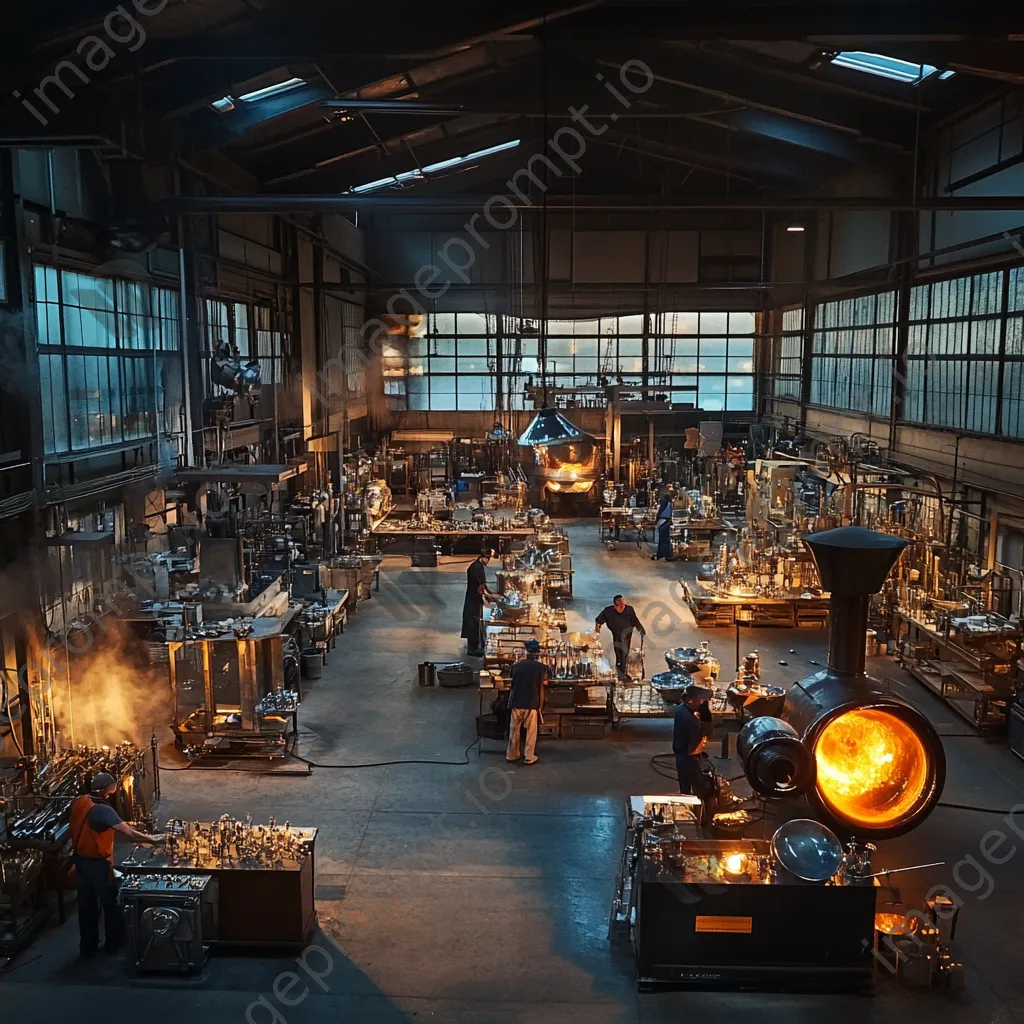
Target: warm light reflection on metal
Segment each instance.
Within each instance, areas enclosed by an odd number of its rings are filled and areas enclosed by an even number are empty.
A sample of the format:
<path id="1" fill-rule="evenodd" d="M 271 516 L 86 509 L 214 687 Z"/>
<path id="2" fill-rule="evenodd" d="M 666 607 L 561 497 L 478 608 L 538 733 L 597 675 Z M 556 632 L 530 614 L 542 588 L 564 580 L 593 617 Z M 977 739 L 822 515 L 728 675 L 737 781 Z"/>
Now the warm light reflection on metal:
<path id="1" fill-rule="evenodd" d="M 895 825 L 912 814 L 929 794 L 929 757 L 922 740 L 908 724 L 890 712 L 875 708 L 858 708 L 836 716 L 822 731 L 815 745 L 818 793 L 830 810 L 846 823 L 878 828 Z"/>

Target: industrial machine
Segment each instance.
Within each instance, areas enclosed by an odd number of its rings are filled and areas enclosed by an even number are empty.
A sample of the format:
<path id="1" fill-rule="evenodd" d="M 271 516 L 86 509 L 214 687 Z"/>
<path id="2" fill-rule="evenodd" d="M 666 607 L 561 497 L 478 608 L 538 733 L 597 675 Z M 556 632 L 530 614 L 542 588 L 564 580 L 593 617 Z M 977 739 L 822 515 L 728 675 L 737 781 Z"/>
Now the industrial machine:
<path id="1" fill-rule="evenodd" d="M 627 813 L 627 833 L 612 911 L 610 934 L 632 941 L 640 990 L 669 986 L 773 985 L 798 983 L 830 988 L 860 988 L 871 979 L 875 905 L 874 884 L 857 873 L 865 863 L 854 847 L 845 851 L 834 834 L 816 822 L 799 819 L 783 824 L 770 839 L 707 839 L 698 827 L 699 799 L 692 796 L 631 796 Z"/>
<path id="2" fill-rule="evenodd" d="M 276 630 L 270 635 L 238 635 L 238 631 L 225 630 L 225 635 L 169 643 L 169 670 L 174 702 L 173 728 L 178 746 L 190 756 L 240 756 L 279 757 L 285 754 L 286 738 L 294 727 L 299 702 L 297 693 L 285 688 L 284 636 Z M 257 628 L 266 621 L 254 620 Z"/>
<path id="3" fill-rule="evenodd" d="M 119 897 L 125 913 L 129 962 L 133 963 L 138 973 L 174 973 L 188 975 L 198 973 L 205 963 L 209 947 L 204 944 L 204 935 L 216 931 L 217 904 L 214 895 L 216 887 L 211 875 L 173 875 L 136 873 L 126 875 L 120 887 Z"/>
<path id="4" fill-rule="evenodd" d="M 874 966 L 876 889 L 870 863 L 875 841 L 902 834 L 920 825 L 940 799 L 945 777 L 945 758 L 940 738 L 924 715 L 865 674 L 865 640 L 870 597 L 879 591 L 906 543 L 902 539 L 852 526 L 811 535 L 805 539 L 830 598 L 831 628 L 828 667 L 791 687 L 776 717 L 755 717 L 741 730 L 736 747 L 755 801 L 777 800 L 792 813 L 795 799 L 805 798 L 811 812 L 778 826 L 770 842 L 740 835 L 750 815 L 731 808 L 711 818 L 711 837 L 698 826 L 700 801 L 692 796 L 633 796 L 610 931 L 632 941 L 640 985 L 805 984 L 860 987 L 870 980 Z M 938 940 L 933 953 L 903 949 L 906 973 L 929 971 L 949 984 L 963 972 Z"/>
<path id="5" fill-rule="evenodd" d="M 763 719 L 749 723 L 741 740 L 749 751 L 745 766 L 750 784 L 761 793 L 775 783 L 779 796 L 796 796 L 794 779 L 806 780 L 800 788 L 819 815 L 840 832 L 870 839 L 899 835 L 919 825 L 940 799 L 945 777 L 945 758 L 941 740 L 929 721 L 911 705 L 865 674 L 865 640 L 870 597 L 878 592 L 907 542 L 902 539 L 853 526 L 810 535 L 804 540 L 812 552 L 824 586 L 829 590 L 831 627 L 828 666 L 789 690 L 774 734 L 768 732 Z"/>
<path id="6" fill-rule="evenodd" d="M 545 408 L 540 410 L 518 440 L 518 445 L 533 448 L 536 475 L 540 481 L 542 492 L 587 494 L 593 489 L 601 473 L 599 446 L 594 437 L 585 433 L 554 408 Z"/>

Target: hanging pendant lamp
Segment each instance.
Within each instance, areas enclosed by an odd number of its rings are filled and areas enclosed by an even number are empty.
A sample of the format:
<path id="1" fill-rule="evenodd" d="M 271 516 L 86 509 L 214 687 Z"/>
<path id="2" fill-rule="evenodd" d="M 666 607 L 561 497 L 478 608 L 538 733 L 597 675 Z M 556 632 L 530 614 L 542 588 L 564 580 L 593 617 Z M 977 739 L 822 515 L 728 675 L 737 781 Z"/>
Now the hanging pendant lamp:
<path id="1" fill-rule="evenodd" d="M 543 408 L 537 414 L 526 429 L 518 439 L 518 445 L 535 447 L 560 444 L 579 439 L 584 436 L 584 432 L 573 424 L 557 410 L 552 408 Z"/>

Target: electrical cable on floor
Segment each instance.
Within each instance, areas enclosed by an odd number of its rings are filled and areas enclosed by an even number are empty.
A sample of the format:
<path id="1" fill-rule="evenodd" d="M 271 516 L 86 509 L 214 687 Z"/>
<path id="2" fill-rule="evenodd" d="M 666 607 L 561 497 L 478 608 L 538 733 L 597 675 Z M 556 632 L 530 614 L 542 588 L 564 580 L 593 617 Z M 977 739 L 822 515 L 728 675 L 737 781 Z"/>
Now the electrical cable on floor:
<path id="1" fill-rule="evenodd" d="M 655 772 L 663 777 L 668 778 L 674 781 L 678 781 L 678 776 L 675 766 L 675 754 L 670 752 L 653 755 L 650 759 L 649 764 Z M 745 774 L 741 774 L 725 779 L 724 781 L 731 783 L 745 778 Z M 670 771 L 664 771 L 661 769 L 670 769 Z"/>
<path id="2" fill-rule="evenodd" d="M 952 809 L 998 815 L 1005 817 L 1010 817 L 1013 813 L 1013 809 L 1000 809 L 981 807 L 977 806 L 942 802 L 939 802 L 934 805 L 941 808 Z"/>
<path id="3" fill-rule="evenodd" d="M 469 764 L 468 752 L 479 741 L 475 738 L 465 749 L 462 761 L 452 761 L 417 759 L 404 759 L 370 763 L 341 765 L 337 764 L 325 764 L 312 761 L 294 753 L 291 755 L 297 759 L 315 768 L 338 769 L 355 769 L 410 764 L 449 766 L 464 766 Z"/>
<path id="4" fill-rule="evenodd" d="M 467 753 L 479 741 L 475 738 L 465 749 L 462 761 L 455 761 L 416 759 L 403 759 L 378 762 L 354 764 L 331 764 L 319 763 L 292 752 L 289 756 L 314 768 L 347 770 L 410 764 L 446 766 L 464 766 L 471 763 Z M 161 771 L 181 772 L 186 771 L 205 771 L 212 770 L 232 772 L 253 776 L 260 775 L 278 775 L 282 773 L 272 770 L 251 771 L 244 769 L 221 768 L 213 769 L 192 765 L 173 767 L 161 764 L 159 767 Z"/>

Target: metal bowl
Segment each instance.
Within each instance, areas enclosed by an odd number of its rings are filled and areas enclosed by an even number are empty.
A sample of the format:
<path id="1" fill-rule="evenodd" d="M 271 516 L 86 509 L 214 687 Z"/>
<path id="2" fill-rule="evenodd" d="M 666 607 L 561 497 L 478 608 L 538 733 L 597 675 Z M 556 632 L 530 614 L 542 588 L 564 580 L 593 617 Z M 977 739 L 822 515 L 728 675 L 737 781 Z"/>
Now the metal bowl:
<path id="1" fill-rule="evenodd" d="M 517 621 L 527 616 L 529 609 L 528 604 L 509 604 L 499 603 L 498 608 L 499 614 L 501 618 L 507 621 Z"/>
<path id="2" fill-rule="evenodd" d="M 665 652 L 665 658 L 671 672 L 691 673 L 699 669 L 707 658 L 709 653 L 695 647 L 679 647 Z"/>
<path id="3" fill-rule="evenodd" d="M 706 682 L 717 677 L 719 668 L 719 664 L 717 660 L 710 652 L 691 647 L 671 649 L 665 652 L 665 658 L 670 672 L 691 675 L 698 681 Z"/>
<path id="4" fill-rule="evenodd" d="M 667 704 L 677 704 L 681 703 L 683 691 L 693 683 L 693 679 L 689 674 L 672 672 L 662 672 L 651 677 L 651 685 L 660 695 Z"/>
<path id="5" fill-rule="evenodd" d="M 811 819 L 796 819 L 783 824 L 775 833 L 771 841 L 771 852 L 776 862 L 786 874 L 799 881 L 821 884 L 832 878 L 840 868 L 843 860 L 843 848 L 838 838 L 825 826 Z"/>

